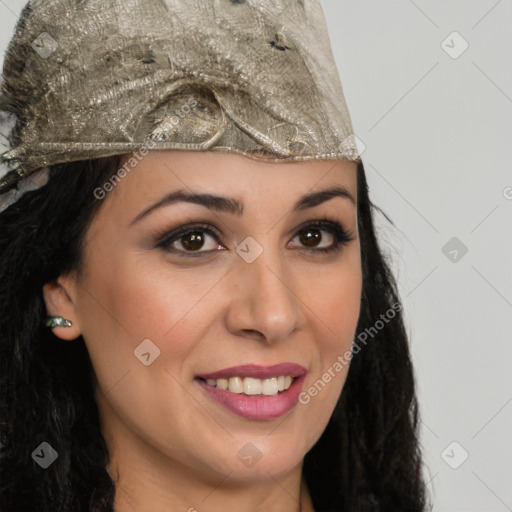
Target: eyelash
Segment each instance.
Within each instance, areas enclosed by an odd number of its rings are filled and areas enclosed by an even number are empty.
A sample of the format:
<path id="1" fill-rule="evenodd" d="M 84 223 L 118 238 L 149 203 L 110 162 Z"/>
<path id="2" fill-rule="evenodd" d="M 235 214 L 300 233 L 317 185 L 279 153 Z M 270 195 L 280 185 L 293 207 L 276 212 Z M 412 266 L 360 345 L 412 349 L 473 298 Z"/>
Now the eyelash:
<path id="1" fill-rule="evenodd" d="M 201 223 L 195 223 L 175 228 L 167 229 L 162 233 L 156 235 L 156 247 L 172 253 L 183 255 L 186 257 L 197 257 L 202 255 L 211 253 L 213 251 L 185 251 L 168 247 L 174 242 L 186 235 L 195 232 L 204 232 L 214 237 L 219 245 L 219 234 L 210 225 Z M 328 231 L 334 238 L 333 245 L 327 248 L 313 249 L 304 248 L 305 251 L 313 253 L 318 252 L 326 254 L 337 251 L 354 239 L 353 234 L 343 228 L 339 222 L 329 219 L 326 217 L 321 220 L 308 222 L 304 227 L 299 228 L 293 238 L 308 230 L 310 228 L 322 228 L 322 230 Z"/>

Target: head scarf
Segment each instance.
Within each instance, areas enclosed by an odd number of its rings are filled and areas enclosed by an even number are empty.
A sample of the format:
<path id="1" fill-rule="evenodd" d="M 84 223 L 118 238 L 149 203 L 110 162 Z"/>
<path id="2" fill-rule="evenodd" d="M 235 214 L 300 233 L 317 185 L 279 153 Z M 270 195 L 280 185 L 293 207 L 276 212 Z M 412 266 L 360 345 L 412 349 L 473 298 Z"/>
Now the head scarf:
<path id="1" fill-rule="evenodd" d="M 31 0 L 24 9 L 5 57 L 0 96 L 0 121 L 9 149 L 1 155 L 0 187 L 0 210 L 14 202 L 23 192 L 45 185 L 49 165 L 140 151 L 164 149 L 231 152 L 274 161 L 297 161 L 319 159 L 359 160 L 351 122 L 329 41 L 324 14 L 318 0 Z"/>

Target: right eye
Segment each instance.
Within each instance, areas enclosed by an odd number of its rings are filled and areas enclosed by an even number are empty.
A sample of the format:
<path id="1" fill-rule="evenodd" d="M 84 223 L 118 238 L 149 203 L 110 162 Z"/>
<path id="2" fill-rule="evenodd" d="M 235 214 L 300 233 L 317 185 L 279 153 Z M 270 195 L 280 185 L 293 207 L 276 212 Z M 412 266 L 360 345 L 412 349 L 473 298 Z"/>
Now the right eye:
<path id="1" fill-rule="evenodd" d="M 198 224 L 194 225 L 182 226 L 176 229 L 172 229 L 164 234 L 163 237 L 159 237 L 160 241 L 158 242 L 157 246 L 167 251 L 186 256 L 198 256 L 202 254 L 213 252 L 214 250 L 225 249 L 218 241 L 218 235 L 213 231 L 209 225 L 203 224 Z M 206 244 L 207 249 L 203 250 L 205 246 Z"/>

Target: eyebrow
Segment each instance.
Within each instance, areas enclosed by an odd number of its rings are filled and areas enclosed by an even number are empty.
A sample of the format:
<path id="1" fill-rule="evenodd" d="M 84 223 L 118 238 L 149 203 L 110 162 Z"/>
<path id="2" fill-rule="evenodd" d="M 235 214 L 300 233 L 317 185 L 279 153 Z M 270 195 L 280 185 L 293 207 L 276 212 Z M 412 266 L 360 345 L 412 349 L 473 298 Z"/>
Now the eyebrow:
<path id="1" fill-rule="evenodd" d="M 233 198 L 201 193 L 188 192 L 182 188 L 166 195 L 159 200 L 142 211 L 131 221 L 130 226 L 134 224 L 158 209 L 173 204 L 180 202 L 186 202 L 200 205 L 214 211 L 230 213 L 239 216 L 243 215 L 244 206 L 243 203 Z M 292 208 L 292 212 L 296 212 L 311 208 L 336 197 L 347 199 L 356 206 L 356 201 L 354 197 L 346 188 L 339 186 L 334 186 L 306 194 L 299 199 Z"/>

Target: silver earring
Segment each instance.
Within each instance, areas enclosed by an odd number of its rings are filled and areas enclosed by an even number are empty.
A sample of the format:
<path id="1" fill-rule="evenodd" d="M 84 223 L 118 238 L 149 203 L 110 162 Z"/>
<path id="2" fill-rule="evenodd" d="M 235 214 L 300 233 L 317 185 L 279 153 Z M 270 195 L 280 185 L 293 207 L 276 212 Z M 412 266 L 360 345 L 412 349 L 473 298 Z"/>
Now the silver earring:
<path id="1" fill-rule="evenodd" d="M 71 321 L 66 319 L 59 315 L 55 316 L 47 316 L 46 325 L 46 326 L 51 328 L 51 329 L 62 326 L 64 327 L 68 327 L 72 326 L 72 322 Z"/>

